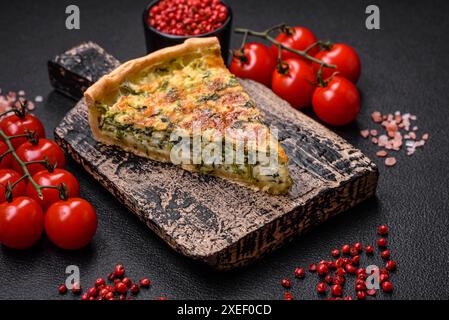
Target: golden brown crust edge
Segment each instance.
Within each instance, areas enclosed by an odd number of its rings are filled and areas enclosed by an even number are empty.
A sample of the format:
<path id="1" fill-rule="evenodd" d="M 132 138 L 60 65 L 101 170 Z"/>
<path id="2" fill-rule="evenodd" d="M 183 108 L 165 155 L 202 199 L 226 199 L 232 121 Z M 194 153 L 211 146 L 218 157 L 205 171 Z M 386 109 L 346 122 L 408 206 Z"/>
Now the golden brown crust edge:
<path id="1" fill-rule="evenodd" d="M 102 77 L 85 91 L 84 95 L 86 104 L 88 108 L 88 119 L 93 135 L 96 140 L 109 145 L 118 145 L 126 151 L 137 153 L 125 145 L 116 141 L 111 138 L 104 135 L 100 132 L 98 120 L 99 115 L 95 107 L 95 101 L 100 100 L 110 92 L 114 90 L 127 79 L 143 69 L 151 66 L 179 56 L 200 50 L 215 47 L 219 50 L 221 45 L 216 37 L 209 37 L 207 38 L 192 38 L 188 39 L 179 45 L 165 48 L 149 54 L 143 57 L 137 58 L 124 63 L 108 74 Z"/>
<path id="2" fill-rule="evenodd" d="M 84 95 L 88 107 L 92 107 L 96 100 L 100 99 L 106 94 L 117 88 L 125 80 L 141 70 L 150 66 L 176 57 L 203 49 L 217 47 L 215 48 L 220 49 L 219 40 L 215 37 L 209 37 L 207 38 L 192 38 L 188 39 L 182 44 L 162 49 L 154 52 L 142 57 L 128 61 L 118 67 L 110 73 L 102 77 L 85 91 Z"/>

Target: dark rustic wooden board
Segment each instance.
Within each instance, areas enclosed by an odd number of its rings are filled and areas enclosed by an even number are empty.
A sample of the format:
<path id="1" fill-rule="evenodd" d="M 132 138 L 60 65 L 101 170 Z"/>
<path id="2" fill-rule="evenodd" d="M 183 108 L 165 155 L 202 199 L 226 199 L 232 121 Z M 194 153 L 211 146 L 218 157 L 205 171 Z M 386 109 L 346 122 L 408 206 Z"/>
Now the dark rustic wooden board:
<path id="1" fill-rule="evenodd" d="M 103 145 L 93 140 L 87 120 L 86 106 L 82 100 L 70 111 L 55 130 L 56 141 L 97 180 L 175 250 L 183 255 L 203 261 L 217 269 L 225 270 L 244 265 L 274 250 L 301 233 L 352 207 L 375 194 L 378 178 L 377 167 L 360 151 L 329 130 L 290 106 L 264 86 L 252 81 L 242 80 L 243 85 L 266 115 L 267 121 L 279 129 L 280 139 L 289 157 L 289 170 L 295 183 L 289 195 L 273 196 L 237 185 L 218 178 L 187 172 L 173 165 L 161 163 L 132 155 L 117 148 Z"/>

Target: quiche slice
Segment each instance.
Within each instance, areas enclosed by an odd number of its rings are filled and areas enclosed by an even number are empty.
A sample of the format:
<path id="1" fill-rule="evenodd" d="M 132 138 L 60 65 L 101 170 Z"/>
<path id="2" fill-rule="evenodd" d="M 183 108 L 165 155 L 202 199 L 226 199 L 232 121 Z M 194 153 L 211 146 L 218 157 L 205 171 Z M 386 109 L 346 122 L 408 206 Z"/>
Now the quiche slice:
<path id="1" fill-rule="evenodd" d="M 116 145 L 129 152 L 158 161 L 169 162 L 179 165 L 185 170 L 213 175 L 273 194 L 282 194 L 287 193 L 292 184 L 287 165 L 288 158 L 272 132 L 263 122 L 263 116 L 256 107 L 255 103 L 225 66 L 220 53 L 220 47 L 217 38 L 192 38 L 179 45 L 163 49 L 140 58 L 126 62 L 88 88 L 85 94 L 90 125 L 95 140 L 110 145 Z"/>

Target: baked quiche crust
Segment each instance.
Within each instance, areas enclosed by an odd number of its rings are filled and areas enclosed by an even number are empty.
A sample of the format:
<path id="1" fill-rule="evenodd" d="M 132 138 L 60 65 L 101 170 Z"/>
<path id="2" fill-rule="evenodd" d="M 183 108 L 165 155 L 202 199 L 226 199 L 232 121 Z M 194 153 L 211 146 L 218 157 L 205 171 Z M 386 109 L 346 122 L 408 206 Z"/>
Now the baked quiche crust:
<path id="1" fill-rule="evenodd" d="M 218 38 L 192 38 L 179 45 L 162 49 L 143 57 L 126 62 L 88 88 L 84 95 L 88 110 L 89 122 L 94 138 L 98 141 L 108 145 L 115 145 L 136 155 L 159 161 L 174 163 L 189 171 L 209 174 L 273 194 L 286 194 L 293 183 L 288 172 L 288 158 L 268 127 L 264 123 L 263 116 L 235 77 L 227 70 L 221 57 Z M 181 141 L 188 141 L 188 159 L 183 153 L 175 162 L 173 155 L 180 150 Z M 209 155 L 218 155 L 212 160 L 203 157 L 207 150 Z M 195 141 L 199 141 L 200 151 L 195 153 Z M 238 158 L 238 152 L 243 150 L 242 157 Z"/>

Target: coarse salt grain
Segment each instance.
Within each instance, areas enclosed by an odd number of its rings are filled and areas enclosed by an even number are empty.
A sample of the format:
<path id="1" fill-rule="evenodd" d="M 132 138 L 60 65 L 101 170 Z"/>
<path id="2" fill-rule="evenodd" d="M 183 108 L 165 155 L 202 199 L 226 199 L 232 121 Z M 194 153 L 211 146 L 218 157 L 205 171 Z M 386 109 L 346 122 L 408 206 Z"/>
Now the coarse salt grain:
<path id="1" fill-rule="evenodd" d="M 395 157 L 389 157 L 385 159 L 385 165 L 391 167 L 389 166 L 394 166 L 396 163 L 397 162 Z"/>
<path id="2" fill-rule="evenodd" d="M 361 130 L 360 133 L 363 138 L 367 138 L 369 135 L 369 130 Z"/>
<path id="3" fill-rule="evenodd" d="M 376 156 L 381 157 L 385 157 L 389 154 L 384 150 L 379 150 L 376 154 Z"/>
<path id="4" fill-rule="evenodd" d="M 382 116 L 380 112 L 376 111 L 371 114 L 373 115 L 371 115 L 374 122 L 378 123 L 382 121 Z"/>
<path id="5" fill-rule="evenodd" d="M 417 121 L 417 116 L 409 113 L 402 113 L 399 111 L 395 111 L 394 113 L 384 114 L 378 111 L 374 111 L 371 115 L 373 122 L 378 123 L 385 130 L 383 134 L 375 129 L 366 129 L 361 131 L 361 135 L 365 138 L 368 138 L 371 134 L 371 142 L 378 145 L 381 148 L 385 148 L 386 150 L 379 150 L 376 154 L 379 157 L 387 157 L 388 153 L 387 150 L 400 151 L 403 145 L 405 145 L 406 153 L 409 157 L 419 148 L 423 146 L 429 138 L 429 133 L 423 133 L 419 141 L 417 137 L 418 126 L 414 125 L 412 127 L 412 121 Z M 397 161 L 395 157 L 389 157 L 385 159 L 385 164 L 388 166 L 394 166 Z"/>

